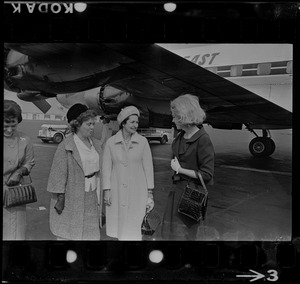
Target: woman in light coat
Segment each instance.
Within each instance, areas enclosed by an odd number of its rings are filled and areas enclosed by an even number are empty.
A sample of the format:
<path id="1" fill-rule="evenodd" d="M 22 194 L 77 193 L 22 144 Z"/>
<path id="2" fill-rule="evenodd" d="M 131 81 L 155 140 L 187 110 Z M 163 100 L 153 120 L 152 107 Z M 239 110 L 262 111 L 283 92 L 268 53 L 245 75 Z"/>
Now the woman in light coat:
<path id="1" fill-rule="evenodd" d="M 80 104 L 75 104 L 69 110 L 67 114 L 68 121 L 71 127 L 72 134 L 66 137 L 59 145 L 55 154 L 48 182 L 47 191 L 52 193 L 50 204 L 50 230 L 58 239 L 77 240 L 100 240 L 100 231 L 101 223 L 100 212 L 102 212 L 100 190 L 100 167 L 102 163 L 102 145 L 99 140 L 92 137 L 95 123 L 96 113 L 85 106 Z"/>
<path id="2" fill-rule="evenodd" d="M 23 182 L 23 176 L 27 175 L 31 172 L 32 168 L 35 164 L 34 159 L 34 153 L 33 146 L 29 137 L 21 132 L 17 131 L 18 124 L 22 121 L 21 108 L 16 102 L 9 100 L 4 100 L 4 126 L 3 133 L 4 137 L 3 144 L 3 186 L 15 186 Z M 26 205 L 22 205 L 9 208 L 3 208 L 3 240 L 25 240 L 26 228 Z"/>
<path id="3" fill-rule="evenodd" d="M 150 148 L 147 139 L 136 132 L 138 125 L 138 121 L 140 114 L 137 108 L 132 105 L 123 109 L 119 114 L 117 119 L 121 129 L 113 136 L 108 139 L 106 143 L 103 158 L 103 179 L 104 201 L 106 205 L 106 234 L 111 237 L 117 238 L 120 240 L 142 240 L 141 227 L 146 211 L 150 212 L 154 206 L 153 196 L 154 180 L 152 156 Z"/>

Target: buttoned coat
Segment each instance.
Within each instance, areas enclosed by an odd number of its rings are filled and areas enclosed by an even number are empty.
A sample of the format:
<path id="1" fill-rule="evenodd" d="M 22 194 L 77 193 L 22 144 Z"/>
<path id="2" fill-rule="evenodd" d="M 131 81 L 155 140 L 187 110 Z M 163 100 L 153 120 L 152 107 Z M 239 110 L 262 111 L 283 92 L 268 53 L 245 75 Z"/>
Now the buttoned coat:
<path id="1" fill-rule="evenodd" d="M 202 176 L 205 183 L 211 185 L 213 184 L 214 168 L 214 160 L 215 156 L 214 149 L 213 145 L 208 135 L 203 126 L 202 125 L 198 132 L 188 139 L 184 145 L 184 148 L 180 149 L 180 142 L 184 135 L 184 131 L 182 131 L 177 135 L 172 144 L 172 151 L 174 156 L 176 156 L 182 168 L 191 169 L 200 172 Z"/>
<path id="2" fill-rule="evenodd" d="M 59 237 L 74 240 L 82 240 L 84 225 L 84 221 L 86 218 L 86 211 L 90 210 L 88 203 L 84 208 L 85 201 L 85 180 L 83 168 L 79 152 L 74 141 L 74 136 L 69 134 L 58 146 L 54 156 L 47 187 L 47 191 L 53 193 L 50 202 L 50 229 L 53 234 Z M 88 214 L 96 215 L 99 220 L 98 225 L 102 225 L 101 223 L 100 212 L 102 212 L 102 200 L 100 188 L 100 179 L 98 178 L 97 190 L 98 208 L 97 212 L 89 212 Z M 59 215 L 54 208 L 57 200 L 57 193 L 65 193 L 65 207 L 61 215 Z M 100 174 L 99 172 L 96 177 L 100 177 L 103 153 L 102 150 L 102 145 L 98 139 L 92 138 L 92 141 L 95 148 L 99 155 Z M 87 236 L 88 239 L 94 239 L 93 233 L 91 231 L 90 236 Z M 90 206 L 95 208 L 95 203 Z"/>
<path id="3" fill-rule="evenodd" d="M 108 236 L 114 237 L 120 240 L 141 240 L 141 225 L 146 212 L 147 194 L 147 190 L 154 188 L 154 180 L 152 154 L 147 139 L 137 133 L 132 135 L 128 148 L 126 148 L 122 133 L 122 129 L 113 136 L 108 139 L 106 143 L 103 158 L 103 189 L 111 189 L 111 205 L 106 207 L 106 232 Z"/>
<path id="4" fill-rule="evenodd" d="M 29 137 L 23 133 L 16 130 L 14 134 L 9 140 L 4 138 L 3 159 L 3 186 L 7 181 L 11 174 L 16 170 L 21 167 L 26 167 L 30 173 L 32 168 L 35 164 L 34 157 L 34 152 L 32 143 Z M 26 226 L 26 205 L 22 205 L 9 208 L 3 208 L 3 240 L 25 240 Z M 24 179 L 24 183 L 28 182 L 28 178 Z"/>
<path id="5" fill-rule="evenodd" d="M 203 126 L 189 139 L 188 139 L 181 145 L 181 140 L 184 134 L 183 130 L 177 135 L 172 144 L 173 155 L 176 156 L 182 168 L 190 169 L 201 173 L 204 181 L 207 185 L 213 185 L 214 167 L 214 156 L 215 158 L 214 148 L 209 136 L 206 132 Z M 198 222 L 193 221 L 192 219 L 182 214 L 178 213 L 178 206 L 182 195 L 188 180 L 193 188 L 198 184 L 201 184 L 198 179 L 193 179 L 185 175 L 179 174 L 180 180 L 176 174 L 173 178 L 176 182 L 173 186 L 173 190 L 170 190 L 164 213 L 164 221 L 162 231 L 162 238 L 165 240 L 187 240 L 194 241 L 201 240 L 197 233 L 199 228 L 202 224 L 202 221 Z M 210 191 L 209 186 L 207 191 Z"/>

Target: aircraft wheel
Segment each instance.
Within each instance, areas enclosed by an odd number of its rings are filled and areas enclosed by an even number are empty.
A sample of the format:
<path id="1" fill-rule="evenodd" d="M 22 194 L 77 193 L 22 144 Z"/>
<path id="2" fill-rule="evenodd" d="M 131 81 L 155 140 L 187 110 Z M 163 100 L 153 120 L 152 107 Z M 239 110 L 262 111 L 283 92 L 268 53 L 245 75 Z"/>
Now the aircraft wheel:
<path id="1" fill-rule="evenodd" d="M 276 146 L 275 147 L 275 143 L 270 137 L 269 140 L 270 138 L 271 147 L 271 151 L 269 155 L 272 155 L 274 153 Z"/>
<path id="2" fill-rule="evenodd" d="M 54 143 L 58 144 L 62 142 L 61 141 L 63 140 L 63 135 L 61 134 L 55 134 L 53 138 Z"/>
<path id="3" fill-rule="evenodd" d="M 255 137 L 257 138 L 252 139 L 249 145 L 249 149 L 252 155 L 256 157 L 263 157 L 270 156 L 275 150 L 275 144 L 273 140 L 271 138 L 267 137 Z"/>

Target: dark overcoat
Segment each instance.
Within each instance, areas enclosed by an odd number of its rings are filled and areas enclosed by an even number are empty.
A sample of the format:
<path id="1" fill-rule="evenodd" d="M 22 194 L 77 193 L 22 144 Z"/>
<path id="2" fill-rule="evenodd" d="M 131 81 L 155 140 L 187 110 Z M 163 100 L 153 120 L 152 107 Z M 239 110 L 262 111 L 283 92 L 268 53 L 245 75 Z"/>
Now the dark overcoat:
<path id="1" fill-rule="evenodd" d="M 169 193 L 168 200 L 165 208 L 162 227 L 161 230 L 161 237 L 165 240 L 201 240 L 201 235 L 199 229 L 203 221 L 197 222 L 194 221 L 188 217 L 179 213 L 178 208 L 181 197 L 188 181 L 192 187 L 197 187 L 197 184 L 201 184 L 199 179 L 195 179 L 182 175 L 173 175 L 173 188 Z M 184 147 L 180 147 L 180 142 L 183 137 L 184 133 L 183 131 L 177 135 L 172 144 L 173 156 L 176 156 L 182 168 L 190 169 L 200 172 L 206 185 L 213 185 L 214 167 L 214 157 L 215 155 L 213 145 L 208 134 L 202 126 L 193 136 L 184 143 L 183 142 Z M 211 190 L 208 186 L 208 192 Z"/>
<path id="2" fill-rule="evenodd" d="M 174 156 L 176 156 L 182 168 L 190 169 L 200 171 L 201 174 L 205 183 L 211 185 L 213 184 L 214 166 L 214 158 L 215 154 L 214 152 L 214 148 L 209 136 L 202 126 L 199 131 L 196 133 L 189 139 L 187 141 L 184 148 L 180 150 L 180 142 L 184 134 L 184 130 L 177 135 L 172 144 L 172 151 Z M 182 178 L 187 179 L 183 175 Z"/>

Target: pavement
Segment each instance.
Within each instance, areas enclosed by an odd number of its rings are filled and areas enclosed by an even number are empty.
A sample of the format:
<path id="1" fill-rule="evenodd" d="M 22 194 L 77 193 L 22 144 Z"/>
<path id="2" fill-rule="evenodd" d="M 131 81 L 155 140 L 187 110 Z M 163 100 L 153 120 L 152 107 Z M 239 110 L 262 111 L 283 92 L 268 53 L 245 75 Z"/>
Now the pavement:
<path id="1" fill-rule="evenodd" d="M 205 125 L 206 130 L 209 134 L 214 145 L 216 155 L 214 185 L 209 188 L 209 202 L 206 219 L 202 221 L 197 232 L 197 240 L 210 241 L 290 241 L 292 236 L 292 130 L 281 130 L 271 131 L 272 137 L 276 144 L 276 149 L 272 157 L 262 158 L 253 157 L 248 150 L 248 144 L 254 136 L 246 130 L 217 130 Z M 38 201 L 27 206 L 27 225 L 26 240 L 56 240 L 55 236 L 49 231 L 49 211 L 50 195 L 46 190 L 49 173 L 57 145 L 50 143 L 45 144 L 37 138 L 39 128 L 41 124 L 48 123 L 61 124 L 61 121 L 45 121 L 23 120 L 18 129 L 26 133 L 33 140 L 36 164 L 31 173 L 37 193 Z M 157 142 L 150 143 L 154 163 L 155 177 L 155 209 L 163 216 L 169 194 L 173 187 L 171 178 L 172 172 L 170 167 L 171 151 L 171 141 L 163 146 Z M 145 236 L 144 240 L 168 240 L 161 234 L 164 223 L 161 224 L 152 236 Z M 178 240 L 186 240 L 186 229 L 174 224 L 174 233 Z M 95 130 L 95 137 L 101 138 L 101 126 L 99 122 Z M 101 231 L 101 240 L 113 240 L 106 235 L 104 226 Z"/>

